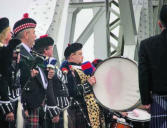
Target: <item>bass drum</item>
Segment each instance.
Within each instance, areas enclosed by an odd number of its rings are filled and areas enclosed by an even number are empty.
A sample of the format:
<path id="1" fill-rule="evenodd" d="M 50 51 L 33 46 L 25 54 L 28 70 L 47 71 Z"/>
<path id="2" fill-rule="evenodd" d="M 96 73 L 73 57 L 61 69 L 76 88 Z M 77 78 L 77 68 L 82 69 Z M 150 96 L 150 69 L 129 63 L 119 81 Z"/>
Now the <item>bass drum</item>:
<path id="1" fill-rule="evenodd" d="M 96 85 L 93 86 L 93 90 L 98 102 L 103 106 L 109 109 L 116 111 L 126 111 L 131 110 L 138 106 L 140 103 L 140 97 L 138 81 L 138 69 L 137 64 L 133 61 L 129 59 L 121 57 L 113 57 L 106 60 L 101 64 L 97 67 L 97 69 L 94 74 L 96 78 Z"/>

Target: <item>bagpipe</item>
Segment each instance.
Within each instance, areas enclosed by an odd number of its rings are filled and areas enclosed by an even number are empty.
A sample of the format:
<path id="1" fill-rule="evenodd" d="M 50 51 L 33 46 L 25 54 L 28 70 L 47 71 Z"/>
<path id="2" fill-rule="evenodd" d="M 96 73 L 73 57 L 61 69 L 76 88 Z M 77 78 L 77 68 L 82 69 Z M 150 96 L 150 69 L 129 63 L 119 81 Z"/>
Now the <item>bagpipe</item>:
<path id="1" fill-rule="evenodd" d="M 42 64 L 44 64 L 44 62 L 49 58 L 47 57 L 46 57 L 43 55 L 32 50 L 30 52 L 33 56 L 33 58 L 31 58 L 22 54 L 20 54 L 20 55 L 23 59 L 24 57 L 23 62 L 31 69 L 37 68 L 35 67 Z"/>

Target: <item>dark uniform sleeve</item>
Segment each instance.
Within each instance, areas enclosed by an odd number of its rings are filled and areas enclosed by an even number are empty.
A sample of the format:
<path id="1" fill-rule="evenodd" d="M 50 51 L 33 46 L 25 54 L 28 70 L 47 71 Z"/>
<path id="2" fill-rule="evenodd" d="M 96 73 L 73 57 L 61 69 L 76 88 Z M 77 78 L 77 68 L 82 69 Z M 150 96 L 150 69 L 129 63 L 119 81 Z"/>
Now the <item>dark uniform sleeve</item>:
<path id="1" fill-rule="evenodd" d="M 11 112 L 13 112 L 13 107 L 10 101 L 8 93 L 8 84 L 6 80 L 1 79 L 0 82 L 1 86 L 0 84 L 0 108 L 1 112 L 5 115 Z"/>
<path id="2" fill-rule="evenodd" d="M 46 112 L 49 113 L 50 117 L 52 118 L 60 114 L 61 110 L 62 111 L 69 106 L 68 95 L 68 94 L 67 90 L 65 86 L 66 82 L 66 78 L 65 77 L 59 69 L 55 68 L 55 75 L 52 80 L 48 80 L 48 87 L 46 93 Z"/>
<path id="3" fill-rule="evenodd" d="M 150 95 L 151 91 L 150 93 L 151 89 L 150 91 L 151 82 L 150 75 L 151 77 L 150 72 L 149 61 L 148 56 L 147 54 L 145 45 L 147 45 L 144 43 L 148 43 L 146 41 L 142 41 L 140 45 L 139 54 L 139 62 L 138 66 L 139 72 L 139 87 L 141 96 L 141 100 L 143 105 L 147 105 L 151 103 L 151 93 Z"/>
<path id="4" fill-rule="evenodd" d="M 46 112 L 48 112 L 51 119 L 54 117 L 59 115 L 60 113 L 60 109 L 56 106 L 48 106 L 47 104 L 46 108 Z"/>
<path id="5" fill-rule="evenodd" d="M 0 68 L 0 109 L 4 115 L 9 114 L 7 113 L 13 112 L 13 107 L 10 101 L 9 96 L 9 85 L 10 87 L 9 82 L 10 84 L 9 79 L 10 70 L 9 69 L 11 65 L 13 55 L 13 51 L 16 46 L 21 43 L 21 41 L 16 39 L 13 39 L 9 41 L 9 45 L 6 47 L 1 47 L 0 50 L 0 55 L 1 53 L 0 60 L 1 61 Z"/>
<path id="6" fill-rule="evenodd" d="M 53 88 L 53 80 L 48 80 L 48 86 L 46 92 L 46 112 L 48 112 L 50 116 L 50 118 L 52 118 L 60 114 L 60 110 L 57 105 L 56 102 L 55 96 Z"/>
<path id="7" fill-rule="evenodd" d="M 69 101 L 68 97 L 69 95 L 67 87 L 67 79 L 66 75 L 63 74 L 61 70 L 56 68 L 54 80 L 54 84 L 53 88 L 55 89 L 53 89 L 55 93 L 55 97 L 57 105 L 60 109 L 62 111 L 68 107 L 69 105 Z"/>

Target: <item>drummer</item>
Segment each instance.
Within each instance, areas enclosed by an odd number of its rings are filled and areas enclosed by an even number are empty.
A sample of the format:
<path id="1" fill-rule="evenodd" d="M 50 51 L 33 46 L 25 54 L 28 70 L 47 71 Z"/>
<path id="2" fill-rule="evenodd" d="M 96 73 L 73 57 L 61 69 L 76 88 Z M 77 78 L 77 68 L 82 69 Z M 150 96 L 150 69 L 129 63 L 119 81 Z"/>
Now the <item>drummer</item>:
<path id="1" fill-rule="evenodd" d="M 81 66 L 82 61 L 83 62 L 82 48 L 82 44 L 78 43 L 73 43 L 66 48 L 64 54 L 66 61 L 63 62 L 61 66 L 61 70 L 66 74 L 67 74 L 68 84 L 69 94 L 71 101 L 71 105 L 68 109 L 68 115 L 69 113 L 68 120 L 68 128 L 97 128 L 102 127 L 100 128 L 105 128 L 105 123 L 104 119 L 101 115 L 99 106 L 96 102 L 94 95 L 92 92 L 92 87 L 96 82 L 96 80 L 94 76 L 87 75 L 84 73 L 84 69 L 86 69 L 91 65 L 89 61 L 85 63 Z M 93 67 L 90 67 L 90 70 L 87 72 L 92 71 L 93 71 Z"/>

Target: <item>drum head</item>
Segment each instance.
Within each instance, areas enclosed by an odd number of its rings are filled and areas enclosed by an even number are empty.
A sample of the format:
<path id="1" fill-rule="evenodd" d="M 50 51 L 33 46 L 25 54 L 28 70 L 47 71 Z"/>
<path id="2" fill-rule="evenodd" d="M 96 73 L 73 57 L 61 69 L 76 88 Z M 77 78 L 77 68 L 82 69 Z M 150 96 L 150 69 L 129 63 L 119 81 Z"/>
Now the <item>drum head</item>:
<path id="1" fill-rule="evenodd" d="M 138 71 L 137 64 L 134 62 L 126 58 L 120 57 L 112 57 L 112 58 L 105 60 L 97 69 L 94 75 L 95 75 L 96 79 L 96 85 L 93 86 L 94 93 L 97 99 L 103 106 L 116 111 L 123 111 L 130 110 L 137 106 L 139 103 L 140 95 L 139 91 L 138 78 Z"/>
<path id="2" fill-rule="evenodd" d="M 140 109 L 135 109 L 132 111 L 128 112 L 128 116 L 127 114 L 128 119 L 134 121 L 143 122 L 150 121 L 151 116 L 147 111 Z"/>

